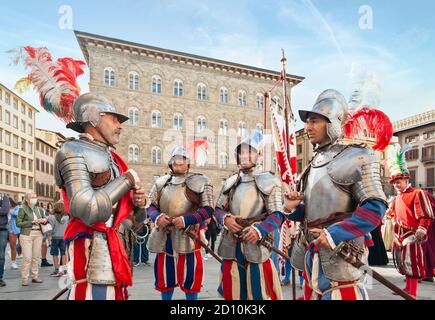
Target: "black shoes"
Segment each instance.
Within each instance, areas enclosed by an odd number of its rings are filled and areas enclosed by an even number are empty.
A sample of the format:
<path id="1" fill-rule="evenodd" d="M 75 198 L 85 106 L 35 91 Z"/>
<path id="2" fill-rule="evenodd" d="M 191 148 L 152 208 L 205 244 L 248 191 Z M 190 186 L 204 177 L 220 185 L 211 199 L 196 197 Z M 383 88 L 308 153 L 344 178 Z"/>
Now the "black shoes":
<path id="1" fill-rule="evenodd" d="M 42 267 L 50 267 L 54 265 L 52 264 L 50 264 L 46 259 L 42 259 L 41 266 Z"/>
<path id="2" fill-rule="evenodd" d="M 0 287 L 2 287 L 6 286 L 6 284 L 1 278 L 0 280 Z"/>

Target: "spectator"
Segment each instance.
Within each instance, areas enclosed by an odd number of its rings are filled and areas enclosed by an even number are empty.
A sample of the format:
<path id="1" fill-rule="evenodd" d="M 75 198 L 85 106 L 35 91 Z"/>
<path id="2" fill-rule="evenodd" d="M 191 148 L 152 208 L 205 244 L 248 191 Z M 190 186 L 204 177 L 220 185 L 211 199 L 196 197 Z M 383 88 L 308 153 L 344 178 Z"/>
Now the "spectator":
<path id="1" fill-rule="evenodd" d="M 16 203 L 15 202 L 12 198 L 9 198 L 10 204 L 10 215 L 8 227 L 9 235 L 9 242 L 11 253 L 11 269 L 14 270 L 18 270 L 18 266 L 16 262 L 17 252 L 17 241 L 19 237 L 20 232 L 20 228 L 16 226 L 16 219 L 18 214 L 18 210 L 22 207 Z"/>
<path id="2" fill-rule="evenodd" d="M 368 247 L 369 253 L 368 260 L 369 266 L 383 266 L 387 265 L 389 261 L 386 250 L 381 231 L 381 225 L 370 232 L 373 241 L 373 245 Z"/>
<path id="3" fill-rule="evenodd" d="M 41 263 L 41 267 L 50 267 L 54 265 L 50 263 L 46 260 L 48 248 L 49 236 L 51 235 L 47 234 L 43 234 L 43 239 L 41 247 L 41 258 L 42 256 Z M 50 213 L 46 211 L 42 202 L 41 202 L 39 206 L 41 211 L 43 212 L 45 218 L 48 218 L 49 214 Z"/>
<path id="4" fill-rule="evenodd" d="M 9 197 L 5 193 L 0 193 L 0 205 L 1 203 L 0 212 L 0 287 L 7 286 L 3 279 L 5 260 L 5 255 L 8 236 L 8 231 L 7 227 L 8 223 L 8 215 L 10 207 Z"/>
<path id="5" fill-rule="evenodd" d="M 54 268 L 54 272 L 49 275 L 53 277 L 58 277 L 67 274 L 66 265 L 65 245 L 64 238 L 64 233 L 68 223 L 69 218 L 66 213 L 63 201 L 58 201 L 54 206 L 53 214 L 48 217 L 48 221 L 52 226 L 53 229 L 51 233 L 52 237 L 50 253 L 53 258 Z M 61 256 L 61 264 L 59 268 L 59 253 Z"/>
<path id="6" fill-rule="evenodd" d="M 394 240 L 393 223 L 391 218 L 386 215 L 385 215 L 381 229 L 382 231 L 382 236 L 384 243 L 385 248 L 387 251 L 391 251 L 393 247 Z M 389 207 L 391 207 L 392 201 L 395 197 L 390 197 L 388 201 L 389 203 Z"/>
<path id="7" fill-rule="evenodd" d="M 32 267 L 32 283 L 40 283 L 44 282 L 38 277 L 39 270 L 38 265 L 41 252 L 41 248 L 43 237 L 42 231 L 40 225 L 49 223 L 44 213 L 39 207 L 36 207 L 37 203 L 37 198 L 35 193 L 32 192 L 26 193 L 22 207 L 18 212 L 17 221 L 17 226 L 21 228 L 20 240 L 22 248 L 23 262 L 21 273 L 22 283 L 23 286 L 28 286 L 30 264 Z"/>
<path id="8" fill-rule="evenodd" d="M 208 242 L 210 244 L 211 249 L 214 253 L 215 249 L 215 244 L 217 237 L 217 222 L 215 217 L 213 215 L 212 217 L 209 221 L 205 235 Z M 207 253 L 206 256 L 207 258 L 211 258 L 211 254 Z M 210 241 L 211 239 L 211 243 Z"/>

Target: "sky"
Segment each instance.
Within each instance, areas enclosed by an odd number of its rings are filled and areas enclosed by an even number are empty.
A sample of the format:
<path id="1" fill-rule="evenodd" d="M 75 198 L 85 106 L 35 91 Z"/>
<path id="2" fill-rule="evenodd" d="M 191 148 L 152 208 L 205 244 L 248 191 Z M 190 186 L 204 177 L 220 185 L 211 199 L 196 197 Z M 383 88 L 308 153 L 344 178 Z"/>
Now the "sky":
<path id="1" fill-rule="evenodd" d="M 5 51 L 21 46 L 28 45 L 37 47 L 46 46 L 55 58 L 67 56 L 81 60 L 83 56 L 73 32 L 77 30 L 129 41 L 280 71 L 281 47 L 286 51 L 288 73 L 305 77 L 304 81 L 293 89 L 292 96 L 292 106 L 294 110 L 311 108 L 317 96 L 324 90 L 330 88 L 337 89 L 348 99 L 355 89 L 362 90 L 364 102 L 382 110 L 394 121 L 435 109 L 435 24 L 432 17 L 435 10 L 435 2 L 430 0 L 405 1 L 333 0 L 229 1 L 185 0 L 141 1 L 137 0 L 109 1 L 27 1 L 23 0 L 0 5 L 0 82 L 13 90 L 15 81 L 25 75 L 22 65 L 11 65 L 11 54 Z M 20 96 L 40 110 L 36 120 L 37 127 L 59 131 L 69 136 L 75 133 L 66 129 L 63 123 L 40 108 L 37 95 L 34 91 L 29 91 Z M 78 79 L 83 93 L 88 91 L 89 71 Z"/>

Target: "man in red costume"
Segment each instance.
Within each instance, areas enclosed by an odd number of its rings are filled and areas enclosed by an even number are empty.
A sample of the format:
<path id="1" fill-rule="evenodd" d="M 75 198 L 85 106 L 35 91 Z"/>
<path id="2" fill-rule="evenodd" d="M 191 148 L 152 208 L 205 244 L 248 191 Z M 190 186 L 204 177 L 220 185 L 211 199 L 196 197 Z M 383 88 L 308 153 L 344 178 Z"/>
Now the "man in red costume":
<path id="1" fill-rule="evenodd" d="M 415 297 L 417 296 L 418 280 L 425 277 L 424 243 L 427 239 L 428 229 L 433 219 L 434 215 L 429 199 L 423 190 L 412 187 L 409 181 L 410 176 L 406 166 L 406 162 L 402 160 L 396 166 L 392 166 L 390 170 L 392 174 L 389 183 L 392 184 L 397 192 L 396 196 L 386 214 L 392 218 L 395 237 L 393 252 L 396 267 L 401 274 L 405 275 L 406 279 L 406 287 L 403 289 Z M 404 151 L 397 158 L 403 157 Z"/>

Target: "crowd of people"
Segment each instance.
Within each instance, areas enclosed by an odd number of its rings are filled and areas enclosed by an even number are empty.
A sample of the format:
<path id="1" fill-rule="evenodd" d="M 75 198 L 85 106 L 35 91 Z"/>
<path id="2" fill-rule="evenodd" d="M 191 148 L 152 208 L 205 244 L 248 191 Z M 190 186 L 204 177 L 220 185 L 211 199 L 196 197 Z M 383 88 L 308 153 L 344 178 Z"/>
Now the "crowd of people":
<path id="1" fill-rule="evenodd" d="M 0 286 L 6 286 L 6 282 L 3 279 L 7 251 L 10 257 L 10 269 L 17 272 L 20 268 L 17 262 L 17 258 L 22 258 L 21 271 L 22 286 L 29 286 L 29 272 L 31 273 L 31 283 L 43 283 L 39 276 L 39 268 L 54 266 L 47 259 L 48 248 L 50 248 L 50 254 L 54 262 L 55 269 L 51 276 L 57 276 L 66 275 L 66 261 L 65 248 L 63 238 L 63 233 L 68 222 L 68 217 L 64 209 L 61 201 L 56 203 L 53 210 L 50 210 L 50 205 L 45 206 L 38 202 L 36 194 L 30 192 L 25 195 L 22 203 L 16 201 L 5 194 L 1 194 L 1 207 L 0 230 L 1 237 L 0 250 Z M 61 258 L 61 264 L 59 267 L 59 254 Z M 62 274 L 58 273 L 60 268 Z M 9 243 L 9 250 L 6 249 Z"/>

